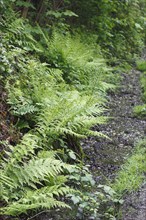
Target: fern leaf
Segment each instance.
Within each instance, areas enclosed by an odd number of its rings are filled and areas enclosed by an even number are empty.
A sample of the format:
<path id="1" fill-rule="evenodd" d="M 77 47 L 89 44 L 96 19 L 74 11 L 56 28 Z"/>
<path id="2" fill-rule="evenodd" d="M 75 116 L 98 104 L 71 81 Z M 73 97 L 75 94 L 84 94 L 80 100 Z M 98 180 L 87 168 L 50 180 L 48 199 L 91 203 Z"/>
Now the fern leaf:
<path id="1" fill-rule="evenodd" d="M 15 202 L 6 207 L 1 210 L 1 213 L 6 215 L 17 216 L 21 214 L 21 213 L 25 213 L 30 210 L 37 209 L 48 209 L 60 207 L 61 208 L 70 208 L 69 205 L 68 205 L 63 202 L 55 200 L 57 199 L 51 198 L 44 198 L 44 201 L 40 202 L 31 202 L 31 200 L 27 199 L 23 199 L 17 202 Z"/>
<path id="2" fill-rule="evenodd" d="M 4 159 L 7 161 L 9 161 L 9 166 L 8 166 L 10 169 L 10 164 L 14 164 L 18 162 L 22 162 L 23 159 L 29 157 L 27 156 L 31 157 L 35 153 L 35 149 L 39 149 L 42 147 L 38 146 L 38 142 L 39 140 L 38 136 L 37 136 L 33 134 L 29 134 L 29 133 L 24 135 L 22 140 L 20 144 L 18 144 L 14 147 L 10 145 L 9 148 L 12 151 L 8 151 L 5 153 L 9 155 L 8 159 Z M 7 164 L 5 162 L 5 170 Z"/>

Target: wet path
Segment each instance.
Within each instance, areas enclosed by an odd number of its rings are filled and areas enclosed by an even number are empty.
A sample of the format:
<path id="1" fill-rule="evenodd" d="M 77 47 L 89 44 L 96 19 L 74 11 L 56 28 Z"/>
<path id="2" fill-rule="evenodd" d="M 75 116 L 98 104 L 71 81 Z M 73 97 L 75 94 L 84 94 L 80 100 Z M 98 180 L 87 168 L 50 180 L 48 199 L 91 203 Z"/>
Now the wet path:
<path id="1" fill-rule="evenodd" d="M 139 82 L 140 72 L 133 69 L 130 73 L 126 73 L 122 75 L 121 87 L 116 94 L 112 94 L 108 96 L 109 102 L 109 110 L 106 114 L 112 118 L 107 125 L 98 126 L 94 130 L 99 130 L 110 137 L 112 140 L 106 140 L 95 138 L 90 138 L 84 141 L 82 144 L 86 154 L 88 155 L 87 163 L 91 164 L 91 169 L 94 175 L 95 179 L 97 183 L 102 182 L 107 179 L 113 179 L 115 176 L 119 168 L 123 163 L 125 158 L 131 153 L 135 142 L 141 138 L 146 136 L 146 121 L 138 118 L 134 117 L 133 112 L 133 108 L 134 106 L 142 104 L 141 95 L 141 90 Z M 140 190 L 136 197 L 137 198 L 135 201 L 135 195 L 133 198 L 129 198 L 129 204 L 127 201 L 128 208 L 131 209 L 131 206 L 136 202 L 135 207 L 132 215 L 127 209 L 124 216 L 122 220 L 142 220 L 146 219 L 146 184 Z"/>
<path id="2" fill-rule="evenodd" d="M 123 207 L 123 216 L 122 220 L 145 220 L 146 218 L 146 182 L 139 190 L 138 192 L 134 193 L 127 197 L 127 198 Z"/>
<path id="3" fill-rule="evenodd" d="M 134 70 L 129 73 L 123 74 L 123 79 L 121 83 L 121 87 L 116 94 L 112 94 L 108 97 L 109 103 L 107 115 L 112 118 L 107 124 L 94 128 L 97 130 L 99 130 L 111 138 L 111 140 L 105 140 L 92 137 L 86 140 L 82 144 L 86 154 L 89 156 L 89 160 L 87 161 L 91 166 L 92 171 L 99 172 L 103 173 L 107 177 L 112 178 L 119 167 L 123 162 L 124 158 L 130 153 L 133 147 L 135 142 L 146 135 L 146 121 L 138 119 L 133 115 L 133 107 L 137 105 L 142 104 L 141 95 L 141 91 L 139 83 L 139 79 L 140 73 Z M 96 179 L 103 178 L 99 175 Z"/>

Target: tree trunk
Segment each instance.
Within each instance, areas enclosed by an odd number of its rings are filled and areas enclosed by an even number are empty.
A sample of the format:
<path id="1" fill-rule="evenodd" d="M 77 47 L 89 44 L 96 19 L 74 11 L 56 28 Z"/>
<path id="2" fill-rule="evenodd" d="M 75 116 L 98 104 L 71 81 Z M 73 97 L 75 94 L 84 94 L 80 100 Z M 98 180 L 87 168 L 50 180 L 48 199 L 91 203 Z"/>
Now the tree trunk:
<path id="1" fill-rule="evenodd" d="M 27 17 L 28 12 L 29 8 L 28 7 L 24 7 L 22 11 L 22 17 L 25 18 Z M 28 3 L 32 2 L 30 1 L 32 0 L 27 0 Z"/>
<path id="2" fill-rule="evenodd" d="M 40 15 L 41 15 L 44 9 L 45 5 L 44 4 L 44 0 L 40 0 L 38 4 L 37 11 L 37 13 L 35 21 L 39 23 L 40 19 Z"/>

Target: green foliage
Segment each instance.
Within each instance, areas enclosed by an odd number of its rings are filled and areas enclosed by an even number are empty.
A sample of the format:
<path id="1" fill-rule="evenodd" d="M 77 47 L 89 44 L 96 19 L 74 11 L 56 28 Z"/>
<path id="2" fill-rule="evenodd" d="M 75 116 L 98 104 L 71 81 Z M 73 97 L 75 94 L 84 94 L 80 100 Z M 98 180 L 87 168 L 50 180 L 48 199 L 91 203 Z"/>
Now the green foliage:
<path id="1" fill-rule="evenodd" d="M 91 93 L 92 94 L 96 92 L 106 91 L 106 90 L 115 88 L 110 84 L 110 80 L 116 77 L 112 75 L 110 67 L 109 69 L 101 55 L 96 52 L 95 51 L 93 46 L 90 42 L 90 46 L 85 43 L 78 35 L 72 36 L 68 33 L 63 34 L 57 31 L 53 31 L 50 38 L 46 35 L 48 34 L 44 32 L 39 28 L 41 35 L 41 39 L 40 43 L 44 46 L 40 48 L 44 48 L 48 48 L 45 51 L 42 49 L 42 53 L 41 56 L 46 63 L 51 63 L 52 67 L 59 68 L 62 72 L 62 76 L 65 81 L 70 84 L 74 86 L 77 90 L 82 91 L 86 91 L 87 94 Z"/>
<path id="2" fill-rule="evenodd" d="M 143 92 L 142 97 L 145 104 L 146 102 L 146 61 L 142 60 L 138 60 L 140 61 L 137 61 L 137 69 L 143 72 L 141 75 L 140 79 L 142 91 Z M 142 105 L 135 106 L 133 111 L 135 116 L 142 118 L 146 118 L 146 104 Z"/>
<path id="3" fill-rule="evenodd" d="M 103 52 L 110 60 L 111 64 L 119 64 L 119 60 L 124 62 L 132 59 L 134 54 L 139 54 L 144 45 L 145 37 L 145 23 L 146 19 L 145 14 L 145 0 L 122 1 L 112 0 L 92 0 L 88 1 L 82 0 L 75 0 L 73 5 L 70 0 L 64 1 L 60 0 L 56 1 L 43 0 L 45 1 L 38 0 L 38 1 L 11 0 L 2 1 L 1 7 L 3 11 L 10 10 L 12 15 L 12 9 L 21 14 L 22 17 L 27 18 L 30 22 L 34 24 L 36 22 L 50 30 L 50 27 L 55 26 L 60 28 L 64 31 L 67 27 L 71 29 L 78 27 L 82 30 L 87 30 L 87 34 L 90 31 L 94 33 L 97 37 L 97 41 L 101 46 Z"/>
<path id="4" fill-rule="evenodd" d="M 79 19 L 75 21 L 79 25 L 84 25 L 84 29 L 88 29 L 97 35 L 97 41 L 100 45 L 104 53 L 111 63 L 115 65 L 120 64 L 126 60 L 131 60 L 133 56 L 130 54 L 139 54 L 139 53 L 144 45 L 145 37 L 145 18 L 146 20 L 145 13 L 145 0 L 122 1 L 112 0 L 114 1 L 106 0 L 101 0 L 97 1 L 93 0 L 89 1 L 80 0 L 82 1 L 75 0 L 73 7 L 72 5 L 72 10 L 79 15 Z"/>
<path id="5" fill-rule="evenodd" d="M 8 92 L 8 103 L 10 104 L 14 114 L 17 115 L 22 116 L 26 115 L 29 119 L 29 123 L 31 127 L 31 122 L 35 121 L 35 126 L 39 132 L 43 135 L 49 135 L 49 137 L 57 138 L 61 135 L 68 134 L 72 136 L 82 137 L 86 137 L 86 135 L 94 135 L 105 136 L 98 132 L 94 132 L 89 129 L 95 124 L 100 124 L 105 122 L 106 118 L 99 115 L 103 112 L 103 107 L 101 107 L 101 100 L 94 97 L 90 95 L 80 94 L 78 91 L 74 90 L 67 91 L 67 85 L 63 81 L 60 75 L 58 76 L 61 72 L 48 68 L 45 64 L 41 64 L 36 61 L 31 60 L 27 62 L 27 68 L 24 69 L 23 75 L 16 76 L 15 81 L 12 85 L 10 85 L 13 78 L 13 82 L 15 77 L 9 77 L 6 87 Z M 60 78 L 61 83 L 58 82 Z M 33 112 L 36 115 L 32 115 Z"/>
<path id="6" fill-rule="evenodd" d="M 30 47 L 30 51 L 34 51 L 41 56 L 49 57 L 46 63 L 41 63 L 37 58 L 35 59 L 25 57 L 29 50 L 24 50 L 15 47 L 14 49 L 10 47 L 9 51 L 5 51 L 5 57 L 10 58 L 13 64 L 14 68 L 10 66 L 10 75 L 7 79 L 6 87 L 8 92 L 8 102 L 11 106 L 11 109 L 14 114 L 21 117 L 23 116 L 27 120 L 30 127 L 35 127 L 42 135 L 46 135 L 53 139 L 68 135 L 80 138 L 89 135 L 105 136 L 99 132 L 95 132 L 90 130 L 93 125 L 103 123 L 105 122 L 105 118 L 100 116 L 104 109 L 101 105 L 105 101 L 101 95 L 105 94 L 105 91 L 115 87 L 103 80 L 106 79 L 108 69 L 105 65 L 104 59 L 98 59 L 94 61 L 94 52 L 75 38 L 72 39 L 70 35 L 64 36 L 54 31 L 52 38 L 47 37 L 39 27 L 38 31 L 45 41 L 44 46 L 48 46 L 46 53 L 39 43 L 38 46 L 38 50 L 33 49 L 34 47 Z M 37 42 L 31 36 L 29 40 L 31 46 Z M 67 78 L 71 80 L 73 87 L 67 85 L 64 80 L 68 81 Z M 56 68 L 49 67 L 50 62 Z M 11 55 L 18 57 L 16 61 Z M 92 58 L 93 62 L 87 61 Z M 62 56 L 64 58 L 57 59 Z M 11 74 L 15 72 L 15 76 Z M 68 72 L 68 76 L 64 75 Z M 4 67 L 5 65 L 5 58 L 4 59 Z"/>
<path id="7" fill-rule="evenodd" d="M 115 214 L 116 216 L 116 211 L 118 211 L 118 207 L 120 203 L 121 205 L 123 201 L 124 200 L 118 199 L 118 195 L 111 187 L 104 185 L 97 185 L 93 179 L 93 178 L 89 171 L 88 166 L 84 166 L 83 168 L 79 167 L 76 169 L 74 171 L 69 177 L 69 178 L 74 184 L 77 188 L 78 189 L 80 189 L 80 193 L 77 193 L 71 194 L 71 199 L 74 205 L 73 207 L 73 211 L 71 214 L 70 219 L 77 219 L 75 218 L 83 219 L 90 218 L 95 219 L 99 218 L 110 219 L 114 219 Z"/>
<path id="8" fill-rule="evenodd" d="M 141 60 L 137 61 L 137 69 L 144 72 L 145 70 L 146 72 L 146 61 L 144 60 Z"/>
<path id="9" fill-rule="evenodd" d="M 143 73 L 141 77 L 141 84 L 143 92 L 143 99 L 146 104 L 146 71 L 144 72 Z"/>
<path id="10" fill-rule="evenodd" d="M 105 137 L 102 133 L 94 131 L 91 128 L 96 124 L 101 124 L 106 122 L 106 117 L 102 116 L 104 110 L 105 94 L 107 90 L 114 87 L 110 82 L 108 75 L 108 69 L 103 59 L 99 58 L 91 48 L 80 41 L 78 37 L 71 37 L 68 33 L 63 37 L 62 33 L 53 32 L 52 37 L 47 36 L 39 27 L 33 28 L 21 19 L 15 19 L 8 23 L 7 19 L 3 21 L 2 60 L 1 71 L 7 93 L 7 101 L 10 107 L 10 111 L 16 118 L 18 126 L 24 137 L 14 146 L 7 144 L 5 153 L 3 151 L 4 158 L 2 162 L 1 177 L 1 182 L 3 193 L 1 196 L 5 204 L 4 208 L 1 209 L 2 214 L 16 216 L 22 213 L 28 213 L 29 210 L 50 209 L 58 207 L 63 208 L 69 206 L 61 200 L 69 193 L 73 195 L 75 191 L 67 185 L 76 185 L 71 179 L 75 166 L 63 162 L 63 160 L 73 163 L 77 162 L 78 156 L 72 151 L 68 149 L 69 147 L 79 153 L 78 139 L 93 135 Z M 81 182 L 93 182 L 91 174 L 84 174 Z M 62 152 L 57 153 L 54 149 L 63 148 Z M 71 142 L 75 147 L 70 146 Z M 76 195 L 81 193 L 76 191 Z M 67 142 L 70 139 L 74 141 Z"/>
<path id="11" fill-rule="evenodd" d="M 141 118 L 146 118 L 146 104 L 142 105 L 139 105 L 134 107 L 134 115 L 135 115 Z"/>
<path id="12" fill-rule="evenodd" d="M 79 144 L 80 138 L 85 138 L 89 136 L 93 136 L 106 137 L 102 133 L 97 132 L 92 129 L 94 125 L 106 123 L 106 117 L 102 116 L 106 100 L 106 92 L 115 88 L 114 83 L 117 77 L 107 65 L 105 60 L 102 55 L 101 49 L 106 57 L 115 57 L 114 64 L 117 58 L 128 59 L 130 54 L 140 50 L 143 45 L 144 18 L 142 0 L 138 4 L 138 1 L 111 1 L 107 0 L 101 1 L 81 1 L 75 0 L 73 5 L 70 0 L 64 1 L 39 1 L 7 0 L 2 2 L 0 9 L 5 12 L 0 23 L 2 40 L 1 43 L 1 64 L 0 69 L 7 93 L 7 101 L 10 107 L 11 113 L 15 116 L 16 126 L 18 126 L 23 136 L 15 146 L 7 144 L 3 152 L 3 156 L 1 172 L 1 184 L 3 193 L 1 196 L 5 206 L 1 210 L 2 214 L 16 216 L 22 213 L 27 213 L 31 210 L 39 210 L 50 209 L 58 207 L 62 208 L 69 207 L 64 201 L 64 196 L 70 194 L 73 202 L 76 207 L 79 217 L 89 217 L 90 214 L 94 219 L 99 217 L 100 206 L 106 203 L 115 205 L 120 200 L 114 200 L 115 196 L 115 192 L 108 186 L 100 186 L 96 194 L 93 189 L 95 183 L 90 173 L 85 167 L 80 164 L 80 167 L 71 164 L 79 162 L 77 152 L 81 151 Z M 79 23 L 85 25 L 79 30 L 94 29 L 94 37 L 86 32 L 80 36 L 76 33 L 76 27 L 72 32 L 72 36 L 67 29 L 69 24 L 72 28 L 75 24 Z M 112 218 L 113 214 L 110 210 L 105 213 L 105 209 L 102 214 L 105 218 Z M 69 187 L 71 185 L 76 189 L 80 189 L 80 192 Z M 142 9 L 142 15 L 140 15 L 140 5 Z M 142 78 L 142 84 L 145 89 L 144 82 Z M 60 30 L 55 29 L 60 26 Z M 101 46 L 96 46 L 98 42 Z"/>
<path id="13" fill-rule="evenodd" d="M 145 177 L 144 178 L 144 174 L 146 171 L 146 139 L 142 139 L 137 145 L 132 155 L 130 156 L 122 167 L 121 171 L 119 172 L 117 177 L 113 185 L 112 186 L 115 191 L 121 195 L 121 194 L 134 191 L 135 190 L 137 190 L 142 183 Z"/>
<path id="14" fill-rule="evenodd" d="M 58 200 L 60 197 L 74 192 L 74 190 L 64 184 L 67 180 L 67 176 L 62 176 L 65 178 L 61 178 L 61 173 L 65 171 L 70 171 L 75 167 L 72 165 L 66 164 L 60 160 L 55 158 L 57 153 L 54 151 L 44 151 L 41 146 L 39 146 L 40 142 L 39 138 L 35 135 L 30 134 L 26 134 L 20 143 L 14 147 L 9 145 L 7 147 L 7 151 L 5 152 L 8 157 L 5 157 L 2 163 L 1 174 L 1 185 L 2 189 L 1 193 L 1 199 L 5 201 L 8 204 L 0 211 L 4 214 L 16 216 L 22 213 L 26 213 L 28 210 L 35 209 L 42 209 L 46 208 L 50 209 L 56 207 L 70 207 L 64 203 Z M 38 152 L 36 155 L 36 149 Z"/>

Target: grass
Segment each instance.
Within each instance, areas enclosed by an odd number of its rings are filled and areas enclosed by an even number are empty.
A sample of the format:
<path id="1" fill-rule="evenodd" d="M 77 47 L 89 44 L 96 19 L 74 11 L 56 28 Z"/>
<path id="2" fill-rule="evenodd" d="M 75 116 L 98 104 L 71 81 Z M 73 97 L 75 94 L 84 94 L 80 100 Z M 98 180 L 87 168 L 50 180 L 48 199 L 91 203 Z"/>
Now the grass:
<path id="1" fill-rule="evenodd" d="M 115 191 L 116 192 L 121 195 L 127 192 L 131 193 L 129 192 L 135 191 L 140 187 L 144 180 L 144 173 L 146 173 L 146 138 L 142 140 L 141 140 L 136 146 L 132 155 L 128 158 L 126 162 L 122 167 L 116 178 L 114 183 L 113 183 L 112 187 Z"/>
<path id="2" fill-rule="evenodd" d="M 137 61 L 137 69 L 141 71 L 142 72 L 144 72 L 141 75 L 140 80 L 142 91 L 143 95 L 142 93 L 142 98 L 145 104 L 146 102 L 146 61 L 142 60 L 138 60 L 140 61 Z M 146 104 L 142 105 L 139 105 L 134 107 L 133 111 L 134 115 L 140 118 L 141 118 L 145 119 L 146 117 Z"/>
<path id="3" fill-rule="evenodd" d="M 146 103 L 146 71 L 144 72 L 143 73 L 141 77 L 141 81 L 140 79 L 142 88 L 143 93 L 142 97 L 144 102 Z"/>
<path id="4" fill-rule="evenodd" d="M 139 60 L 138 62 L 137 60 L 136 66 L 137 64 L 137 69 L 143 72 L 146 71 L 146 61 L 144 60 Z"/>
<path id="5" fill-rule="evenodd" d="M 138 117 L 139 118 L 141 118 L 146 119 L 146 104 L 142 105 L 139 105 L 134 107 L 133 111 L 134 115 Z"/>

